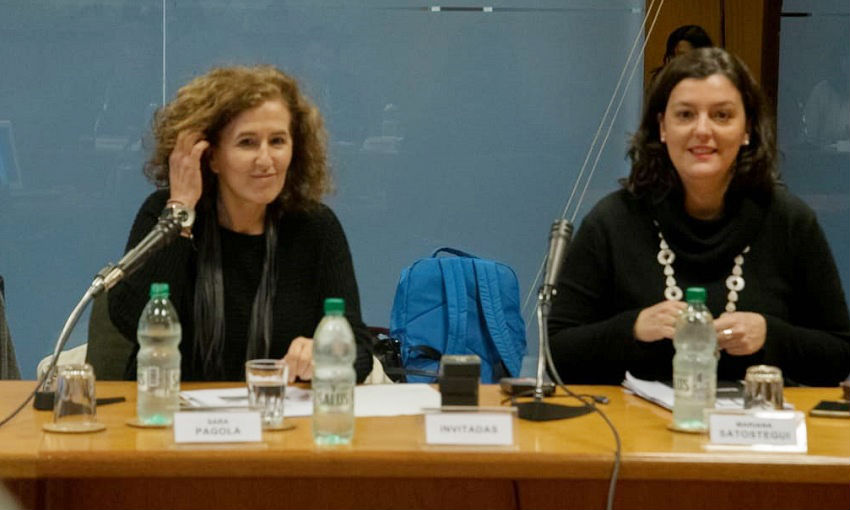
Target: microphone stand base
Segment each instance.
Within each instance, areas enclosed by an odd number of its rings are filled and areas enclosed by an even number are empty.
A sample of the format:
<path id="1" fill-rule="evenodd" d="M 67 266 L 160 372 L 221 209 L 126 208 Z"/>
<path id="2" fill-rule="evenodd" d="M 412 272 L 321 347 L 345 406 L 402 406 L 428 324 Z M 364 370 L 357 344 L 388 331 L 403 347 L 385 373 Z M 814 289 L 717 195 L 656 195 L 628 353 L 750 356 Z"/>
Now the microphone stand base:
<path id="1" fill-rule="evenodd" d="M 572 418 L 584 415 L 594 411 L 590 406 L 566 406 L 546 403 L 539 400 L 535 400 L 530 402 L 517 403 L 518 415 L 520 419 L 532 421 L 551 421 Z"/>

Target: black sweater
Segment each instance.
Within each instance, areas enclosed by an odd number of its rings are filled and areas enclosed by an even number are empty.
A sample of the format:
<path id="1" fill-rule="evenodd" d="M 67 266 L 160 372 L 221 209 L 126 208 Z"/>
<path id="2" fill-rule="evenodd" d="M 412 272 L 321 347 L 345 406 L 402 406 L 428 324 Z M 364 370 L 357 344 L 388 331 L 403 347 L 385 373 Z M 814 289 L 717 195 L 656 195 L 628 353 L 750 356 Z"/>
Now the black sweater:
<path id="1" fill-rule="evenodd" d="M 850 373 L 850 319 L 833 257 L 812 209 L 783 189 L 776 189 L 772 196 L 759 201 L 728 196 L 723 219 L 707 222 L 696 220 L 685 214 L 680 193 L 672 193 L 660 203 L 638 198 L 623 189 L 604 197 L 583 220 L 562 267 L 549 323 L 551 351 L 562 379 L 573 383 L 621 384 L 626 370 L 644 379 L 671 379 L 674 348 L 670 339 L 647 343 L 634 339 L 633 328 L 640 310 L 664 300 L 665 280 L 662 267 L 656 259 L 659 249 L 658 229 L 652 222 L 656 220 L 676 257 L 673 266 L 678 287 L 704 286 L 708 293 L 707 305 L 715 318 L 725 310 L 727 299 L 725 281 L 734 264 L 733 259 L 748 244 L 752 249 L 744 256 L 743 273 L 745 288 L 740 292 L 736 310 L 760 313 L 765 317 L 767 329 L 764 348 L 749 356 L 732 356 L 723 351 L 718 366 L 718 378 L 728 380 L 743 379 L 747 366 L 763 363 L 779 366 L 787 378 L 805 385 L 834 386 Z"/>
<path id="2" fill-rule="evenodd" d="M 278 223 L 277 284 L 273 310 L 273 321 L 270 357 L 282 359 L 294 337 L 302 336 L 312 338 L 316 327 L 323 315 L 323 302 L 326 297 L 342 297 L 346 302 L 346 316 L 354 331 L 357 344 L 356 372 L 359 383 L 372 371 L 371 336 L 361 318 L 359 296 L 349 249 L 342 227 L 330 209 L 321 204 L 317 209 L 306 212 L 287 212 Z M 179 238 L 153 255 L 142 268 L 123 280 L 110 291 L 109 306 L 112 321 L 125 337 L 135 341 L 138 320 L 147 300 L 151 282 L 168 282 L 170 287 L 170 298 L 176 309 L 182 324 L 181 354 L 182 358 L 181 377 L 183 381 L 202 380 L 200 368 L 194 358 L 194 324 L 193 307 L 197 260 L 197 253 L 191 239 Z M 221 237 L 225 310 L 225 333 L 224 358 L 225 380 L 243 380 L 251 309 L 261 276 L 265 247 L 265 235 L 245 235 L 218 226 Z M 128 250 L 139 242 L 155 225 L 168 197 L 168 190 L 160 190 L 149 196 L 137 215 L 127 243 Z M 135 353 L 128 364 L 128 377 L 135 377 Z M 210 220 L 199 216 L 193 230 L 197 237 L 202 222 Z"/>

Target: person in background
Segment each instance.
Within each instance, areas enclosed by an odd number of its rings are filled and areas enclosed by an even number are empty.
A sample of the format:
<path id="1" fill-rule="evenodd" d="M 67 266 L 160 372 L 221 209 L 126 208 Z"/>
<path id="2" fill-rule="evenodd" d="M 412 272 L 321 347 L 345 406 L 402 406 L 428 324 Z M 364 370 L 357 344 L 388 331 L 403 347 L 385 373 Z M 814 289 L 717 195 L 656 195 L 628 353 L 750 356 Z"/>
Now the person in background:
<path id="1" fill-rule="evenodd" d="M 719 48 L 702 48 L 677 57 L 661 71 L 649 94 L 638 132 L 634 135 L 628 153 L 633 167 L 622 188 L 602 199 L 584 219 L 564 260 L 549 321 L 553 360 L 563 380 L 575 383 L 621 384 L 627 371 L 640 379 L 671 380 L 674 325 L 684 305 L 683 290 L 691 286 L 705 286 L 720 348 L 718 379 L 740 381 L 751 364 L 777 365 L 791 381 L 805 385 L 835 386 L 850 373 L 850 318 L 834 260 L 814 212 L 778 182 L 774 123 L 761 92 L 741 60 Z"/>
<path id="2" fill-rule="evenodd" d="M 356 371 L 358 383 L 372 370 L 371 337 L 361 318 L 358 290 L 347 240 L 335 214 L 319 201 L 331 186 L 326 154 L 326 137 L 321 114 L 303 94 L 295 80 L 272 66 L 216 68 L 181 87 L 175 99 L 154 115 L 155 148 L 145 168 L 146 175 L 160 188 L 149 196 L 136 216 L 127 244 L 128 251 L 149 233 L 162 215 L 174 216 L 187 224 L 180 237 L 155 254 L 140 269 L 112 288 L 109 300 L 110 318 L 126 338 L 135 340 L 138 319 L 148 299 L 151 282 L 167 282 L 182 325 L 182 380 L 244 380 L 244 362 L 256 358 L 283 358 L 290 367 L 290 378 L 312 379 L 312 335 L 323 314 L 323 300 L 328 297 L 342 297 L 357 341 Z M 135 354 L 127 366 L 127 378 L 135 378 Z"/>
<path id="3" fill-rule="evenodd" d="M 5 303 L 4 282 L 2 277 L 0 277 L 0 380 L 5 379 L 20 379 L 20 372 L 17 364 L 14 347 L 6 319 L 5 310 Z"/>
<path id="4" fill-rule="evenodd" d="M 830 62 L 836 64 L 822 68 L 825 78 L 816 83 L 809 94 L 803 112 L 804 131 L 803 136 L 804 140 L 814 146 L 831 151 L 850 152 L 850 53 L 841 45 L 835 45 L 830 54 Z"/>
<path id="5" fill-rule="evenodd" d="M 663 59 L 662 64 L 651 72 L 651 80 L 654 81 L 662 69 L 675 57 L 688 52 L 694 49 L 715 46 L 707 32 L 700 25 L 685 25 L 677 28 L 670 33 L 667 40 L 665 53 Z"/>

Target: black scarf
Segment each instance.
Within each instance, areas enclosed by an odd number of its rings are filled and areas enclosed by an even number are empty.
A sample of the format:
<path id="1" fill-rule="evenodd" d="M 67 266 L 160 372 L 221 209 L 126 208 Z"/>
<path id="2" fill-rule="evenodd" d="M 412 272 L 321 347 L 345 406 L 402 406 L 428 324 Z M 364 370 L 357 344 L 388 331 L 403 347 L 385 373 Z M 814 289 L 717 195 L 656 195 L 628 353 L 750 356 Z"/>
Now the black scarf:
<path id="1" fill-rule="evenodd" d="M 772 197 L 758 197 L 738 191 L 729 190 L 726 194 L 723 215 L 719 218 L 705 221 L 693 218 L 684 209 L 684 193 L 679 189 L 673 189 L 660 198 L 647 200 L 652 216 L 657 222 L 666 241 L 676 256 L 676 264 L 686 266 L 698 266 L 700 271 L 707 276 L 716 277 L 728 272 L 733 263 L 734 257 L 741 253 L 746 246 L 750 244 L 762 227 Z"/>

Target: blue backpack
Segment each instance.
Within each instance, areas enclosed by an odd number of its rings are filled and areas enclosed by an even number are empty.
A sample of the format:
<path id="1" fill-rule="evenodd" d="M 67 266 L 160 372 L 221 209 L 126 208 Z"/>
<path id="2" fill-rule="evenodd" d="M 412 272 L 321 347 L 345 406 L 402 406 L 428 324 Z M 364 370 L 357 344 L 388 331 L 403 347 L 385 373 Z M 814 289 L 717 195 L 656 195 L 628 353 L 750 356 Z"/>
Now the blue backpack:
<path id="1" fill-rule="evenodd" d="M 440 358 L 443 354 L 477 354 L 481 359 L 481 383 L 495 383 L 502 377 L 515 377 L 519 375 L 526 347 L 525 328 L 521 313 L 518 284 L 514 271 L 505 264 L 480 258 L 452 248 L 438 248 L 429 258 L 421 259 L 402 271 L 393 304 L 390 323 L 390 335 L 400 341 L 402 364 L 407 373 L 407 382 L 434 382 L 439 368 Z M 431 372 L 434 376 L 412 375 L 422 371 Z M 457 257 L 436 257 L 441 252 L 452 254 Z"/>

